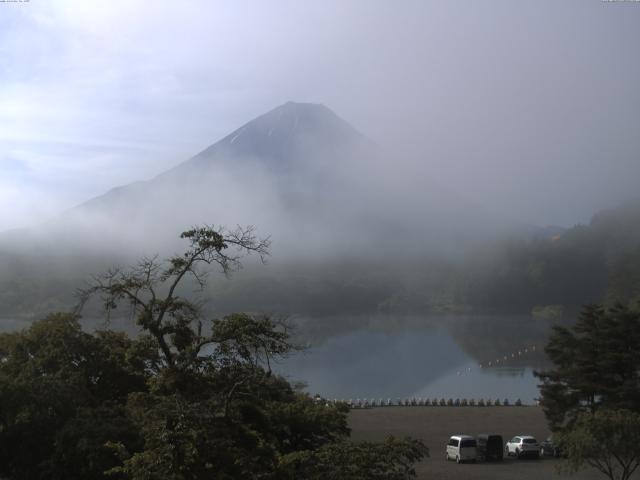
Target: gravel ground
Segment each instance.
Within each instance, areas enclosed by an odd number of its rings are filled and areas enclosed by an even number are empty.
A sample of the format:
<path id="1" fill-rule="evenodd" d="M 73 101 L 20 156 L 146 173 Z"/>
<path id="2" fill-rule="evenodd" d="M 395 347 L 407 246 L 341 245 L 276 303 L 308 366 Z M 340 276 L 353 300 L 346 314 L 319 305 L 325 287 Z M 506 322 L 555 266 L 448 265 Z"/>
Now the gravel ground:
<path id="1" fill-rule="evenodd" d="M 571 476 L 557 473 L 556 468 L 562 461 L 548 457 L 538 459 L 519 460 L 506 457 L 503 462 L 481 462 L 459 465 L 452 461 L 447 462 L 444 457 L 446 443 L 451 435 L 458 434 L 498 433 L 502 435 L 505 442 L 514 436 L 520 434 L 534 435 L 540 442 L 550 434 L 541 408 L 537 407 L 418 407 L 387 407 L 357 410 L 352 410 L 349 419 L 353 440 L 381 440 L 390 434 L 399 437 L 409 436 L 422 439 L 429 448 L 430 457 L 416 465 L 417 479 L 452 479 L 541 480 L 557 478 L 586 480 L 606 479 L 603 475 L 594 470 L 583 470 Z M 637 471 L 633 479 L 640 479 Z"/>

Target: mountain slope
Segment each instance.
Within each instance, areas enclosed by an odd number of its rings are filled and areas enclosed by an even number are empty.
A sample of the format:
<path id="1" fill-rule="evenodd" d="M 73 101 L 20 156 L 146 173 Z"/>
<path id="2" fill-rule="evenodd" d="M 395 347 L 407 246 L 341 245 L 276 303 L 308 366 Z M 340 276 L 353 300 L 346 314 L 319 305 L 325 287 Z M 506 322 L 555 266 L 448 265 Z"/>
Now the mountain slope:
<path id="1" fill-rule="evenodd" d="M 18 288 L 45 299 L 52 295 L 50 286 L 77 282 L 115 262 L 125 263 L 141 255 L 180 252 L 179 233 L 194 224 L 254 225 L 260 235 L 270 235 L 273 242 L 272 263 L 259 271 L 270 278 L 260 283 L 263 292 L 280 284 L 284 290 L 272 295 L 286 302 L 292 286 L 308 285 L 314 292 L 314 304 L 324 304 L 339 291 L 351 292 L 345 302 L 358 298 L 353 310 L 387 297 L 407 267 L 420 274 L 429 268 L 424 259 L 453 256 L 474 245 L 513 231 L 524 232 L 523 226 L 497 217 L 443 189 L 428 178 L 411 170 L 403 160 L 384 150 L 324 106 L 289 102 L 251 121 L 188 160 L 151 179 L 119 187 L 89 201 L 36 228 L 0 236 L 0 266 L 19 282 L 14 287 L 5 282 L 8 293 Z M 345 282 L 351 282 L 354 287 L 345 289 Z M 295 302 L 299 310 L 305 306 Z"/>

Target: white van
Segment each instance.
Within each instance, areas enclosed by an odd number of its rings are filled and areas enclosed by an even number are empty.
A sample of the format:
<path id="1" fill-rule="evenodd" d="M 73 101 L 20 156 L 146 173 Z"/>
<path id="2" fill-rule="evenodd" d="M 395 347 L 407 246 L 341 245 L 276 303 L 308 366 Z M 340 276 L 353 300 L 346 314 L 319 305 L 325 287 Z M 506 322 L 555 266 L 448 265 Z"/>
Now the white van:
<path id="1" fill-rule="evenodd" d="M 458 463 L 469 461 L 475 462 L 477 455 L 477 447 L 476 440 L 474 437 L 467 435 L 456 435 L 451 436 L 446 448 L 446 460 L 454 459 Z"/>

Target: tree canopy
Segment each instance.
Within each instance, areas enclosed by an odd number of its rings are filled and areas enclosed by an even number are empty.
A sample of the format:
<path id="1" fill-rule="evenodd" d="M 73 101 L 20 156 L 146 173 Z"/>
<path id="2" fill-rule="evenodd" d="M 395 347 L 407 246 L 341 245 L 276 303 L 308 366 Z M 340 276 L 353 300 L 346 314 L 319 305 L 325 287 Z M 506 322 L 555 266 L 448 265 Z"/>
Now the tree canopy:
<path id="1" fill-rule="evenodd" d="M 561 435 L 560 439 L 564 453 L 568 459 L 567 465 L 569 472 L 575 472 L 585 465 L 593 467 L 611 480 L 626 480 L 630 478 L 640 465 L 640 413 L 623 410 L 609 410 L 603 409 L 593 413 L 587 412 L 580 414 L 572 428 Z"/>
<path id="2" fill-rule="evenodd" d="M 613 409 L 623 408 L 640 412 L 640 313 L 621 304 L 609 308 L 599 305 L 586 306 L 573 329 L 555 326 L 545 351 L 555 366 L 550 370 L 536 373 L 541 380 L 542 405 L 552 428 L 557 430 L 573 422 L 580 412 L 586 410 L 592 412 L 602 407 Z"/>

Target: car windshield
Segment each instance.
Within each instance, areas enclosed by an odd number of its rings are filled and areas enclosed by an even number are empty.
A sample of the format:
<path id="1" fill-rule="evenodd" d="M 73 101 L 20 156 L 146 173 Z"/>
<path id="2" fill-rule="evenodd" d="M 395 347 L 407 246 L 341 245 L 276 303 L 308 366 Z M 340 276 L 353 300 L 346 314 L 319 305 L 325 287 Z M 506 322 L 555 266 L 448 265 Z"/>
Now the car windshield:
<path id="1" fill-rule="evenodd" d="M 525 438 L 524 440 L 523 438 L 523 443 L 532 444 L 537 443 L 536 439 L 532 438 Z"/>
<path id="2" fill-rule="evenodd" d="M 476 441 L 473 439 L 464 439 L 466 440 L 462 440 L 460 446 L 461 448 L 468 447 L 476 447 Z"/>

